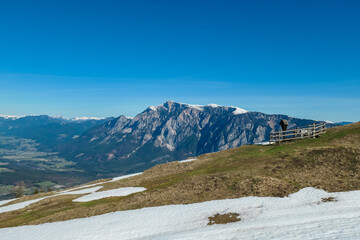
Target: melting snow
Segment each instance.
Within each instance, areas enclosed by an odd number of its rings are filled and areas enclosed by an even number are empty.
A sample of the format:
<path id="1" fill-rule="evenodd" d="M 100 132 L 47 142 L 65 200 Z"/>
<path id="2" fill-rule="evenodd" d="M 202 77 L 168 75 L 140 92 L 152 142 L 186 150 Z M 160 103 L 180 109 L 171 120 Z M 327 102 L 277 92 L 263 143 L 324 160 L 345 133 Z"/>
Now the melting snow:
<path id="1" fill-rule="evenodd" d="M 113 179 L 108 182 L 113 182 L 117 181 L 131 177 L 136 176 L 142 174 L 142 172 L 138 172 L 140 173 L 136 173 L 122 176 L 113 178 Z"/>
<path id="2" fill-rule="evenodd" d="M 197 160 L 196 158 L 192 158 L 194 159 L 189 159 L 178 161 L 180 163 L 189 162 Z"/>
<path id="3" fill-rule="evenodd" d="M 115 239 L 136 239 L 140 240 L 149 239 L 198 239 L 289 239 L 351 239 L 355 240 L 360 239 L 360 191 L 333 193 L 328 193 L 322 190 L 311 188 L 305 188 L 296 193 L 284 198 L 256 197 L 247 197 L 234 199 L 210 201 L 206 202 L 186 205 L 173 205 L 116 212 L 92 217 L 61 222 L 50 223 L 33 226 L 24 226 L 0 229 L 0 240 L 41 240 L 50 239 L 54 240 L 67 239 L 100 239 L 104 240 Z M 208 217 L 218 213 L 222 214 L 230 212 L 235 212 L 240 214 L 241 221 L 222 225 L 216 225 L 208 226 Z M 332 197 L 336 198 L 337 202 L 322 202 L 322 198 Z"/>
<path id="4" fill-rule="evenodd" d="M 11 199 L 7 200 L 1 200 L 0 202 L 0 206 L 4 205 L 12 201 L 17 200 L 15 199 Z"/>
<path id="5" fill-rule="evenodd" d="M 70 194 L 75 195 L 80 194 L 84 194 L 93 193 L 102 188 L 102 186 L 96 186 L 98 187 L 87 188 L 79 190 L 75 190 L 73 189 L 69 191 L 64 191 L 59 195 Z"/>
<path id="6" fill-rule="evenodd" d="M 49 196 L 33 200 L 24 201 L 24 202 L 17 203 L 2 207 L 0 207 L 0 213 L 9 212 L 9 211 L 13 211 L 24 208 L 30 205 L 31 204 L 38 202 L 42 200 L 54 196 L 52 195 L 53 196 Z M 0 239 L 2 239 L 1 237 Z"/>
<path id="7" fill-rule="evenodd" d="M 134 193 L 141 192 L 146 190 L 146 188 L 140 187 L 125 187 L 127 188 L 122 188 L 109 190 L 105 191 L 98 192 L 94 192 L 88 195 L 83 196 L 73 200 L 75 202 L 86 202 L 100 199 L 110 197 L 126 196 Z"/>
<path id="8" fill-rule="evenodd" d="M 66 190 L 63 190 L 58 193 L 60 194 L 64 194 L 70 192 L 74 192 L 74 190 L 82 189 L 91 187 L 106 183 L 107 182 L 100 182 L 98 183 L 90 184 L 77 187 Z"/>
<path id="9" fill-rule="evenodd" d="M 254 143 L 256 145 L 270 145 L 275 143 L 276 142 L 263 141 L 264 142 Z"/>

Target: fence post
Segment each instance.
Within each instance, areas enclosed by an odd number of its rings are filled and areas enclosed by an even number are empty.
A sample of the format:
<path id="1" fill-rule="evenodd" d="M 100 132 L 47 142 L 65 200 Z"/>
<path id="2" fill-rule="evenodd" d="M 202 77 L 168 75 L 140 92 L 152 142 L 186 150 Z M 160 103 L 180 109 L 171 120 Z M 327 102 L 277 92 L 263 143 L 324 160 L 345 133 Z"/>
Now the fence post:
<path id="1" fill-rule="evenodd" d="M 278 137 L 278 142 L 280 145 L 281 137 L 281 132 L 279 130 Z"/>
<path id="2" fill-rule="evenodd" d="M 316 130 L 315 123 L 313 123 L 313 138 L 317 137 L 316 136 Z"/>

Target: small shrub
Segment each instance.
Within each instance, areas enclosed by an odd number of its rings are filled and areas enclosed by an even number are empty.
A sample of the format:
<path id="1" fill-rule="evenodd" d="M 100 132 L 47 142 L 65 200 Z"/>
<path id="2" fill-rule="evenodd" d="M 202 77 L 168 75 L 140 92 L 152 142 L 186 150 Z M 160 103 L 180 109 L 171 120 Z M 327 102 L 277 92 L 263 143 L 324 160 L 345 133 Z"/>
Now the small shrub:
<path id="1" fill-rule="evenodd" d="M 36 187 L 33 193 L 33 195 L 39 194 L 39 189 L 37 188 Z"/>

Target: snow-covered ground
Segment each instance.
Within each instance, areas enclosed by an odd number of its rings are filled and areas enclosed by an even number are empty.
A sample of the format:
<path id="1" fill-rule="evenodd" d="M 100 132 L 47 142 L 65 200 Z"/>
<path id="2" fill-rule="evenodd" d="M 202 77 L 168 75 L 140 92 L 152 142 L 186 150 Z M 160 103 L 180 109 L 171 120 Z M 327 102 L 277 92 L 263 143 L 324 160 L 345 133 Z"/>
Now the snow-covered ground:
<path id="1" fill-rule="evenodd" d="M 135 239 L 139 240 L 152 239 L 197 239 L 288 239 L 360 239 L 360 191 L 333 193 L 328 193 L 322 190 L 311 188 L 305 188 L 296 193 L 284 198 L 256 197 L 247 197 L 236 199 L 210 201 L 206 202 L 186 205 L 173 205 L 116 212 L 92 217 L 61 222 L 50 223 L 34 226 L 25 226 L 0 229 L 0 239 L 5 240 L 35 240 L 50 239 L 54 240 L 75 239 L 99 239 L 103 240 L 114 239 Z M 240 214 L 241 221 L 222 225 L 207 225 L 209 217 L 217 213 L 221 214 L 235 212 Z M 337 201 L 331 202 L 323 202 L 322 198 L 334 197 Z"/>
<path id="2" fill-rule="evenodd" d="M 121 188 L 104 191 L 98 192 L 94 192 L 90 194 L 83 196 L 73 200 L 75 202 L 86 202 L 100 199 L 110 197 L 126 196 L 134 193 L 141 192 L 146 190 L 146 188 L 140 187 L 128 187 L 124 188 Z"/>

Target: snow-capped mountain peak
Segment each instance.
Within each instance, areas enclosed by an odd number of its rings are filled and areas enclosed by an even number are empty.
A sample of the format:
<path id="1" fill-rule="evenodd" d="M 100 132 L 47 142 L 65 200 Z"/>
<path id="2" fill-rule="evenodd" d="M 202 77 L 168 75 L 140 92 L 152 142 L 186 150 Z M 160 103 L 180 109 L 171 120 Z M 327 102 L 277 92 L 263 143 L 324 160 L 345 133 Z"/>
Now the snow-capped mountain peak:
<path id="1" fill-rule="evenodd" d="M 236 107 L 230 106 L 230 107 L 218 105 L 219 104 L 213 104 L 215 103 L 204 105 L 195 105 L 184 103 L 178 102 L 174 102 L 169 100 L 162 104 L 157 106 L 149 106 L 148 109 L 154 111 L 156 111 L 161 108 L 169 108 L 174 105 L 184 106 L 187 107 L 192 108 L 197 110 L 202 111 L 207 108 L 225 108 L 231 111 L 233 111 L 233 114 L 237 115 L 240 114 L 248 113 L 248 111 L 244 109 Z"/>

